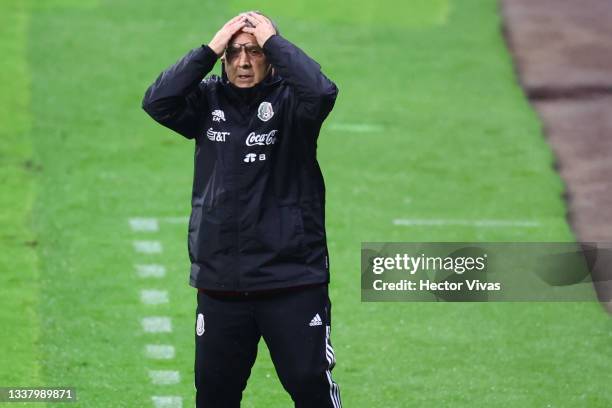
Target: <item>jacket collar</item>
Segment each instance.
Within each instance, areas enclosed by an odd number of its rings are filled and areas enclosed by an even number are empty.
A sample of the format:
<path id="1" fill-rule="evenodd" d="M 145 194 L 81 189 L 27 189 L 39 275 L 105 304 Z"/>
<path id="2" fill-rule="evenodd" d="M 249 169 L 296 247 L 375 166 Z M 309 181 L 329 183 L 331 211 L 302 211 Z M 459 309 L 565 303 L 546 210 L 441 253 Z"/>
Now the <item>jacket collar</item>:
<path id="1" fill-rule="evenodd" d="M 224 65 L 222 65 L 222 78 L 221 83 L 229 98 L 233 100 L 233 101 L 242 105 L 250 106 L 260 101 L 268 94 L 270 90 L 277 86 L 283 79 L 272 69 L 270 73 L 259 83 L 253 87 L 249 88 L 239 88 L 230 82 L 229 81 L 226 74 Z"/>

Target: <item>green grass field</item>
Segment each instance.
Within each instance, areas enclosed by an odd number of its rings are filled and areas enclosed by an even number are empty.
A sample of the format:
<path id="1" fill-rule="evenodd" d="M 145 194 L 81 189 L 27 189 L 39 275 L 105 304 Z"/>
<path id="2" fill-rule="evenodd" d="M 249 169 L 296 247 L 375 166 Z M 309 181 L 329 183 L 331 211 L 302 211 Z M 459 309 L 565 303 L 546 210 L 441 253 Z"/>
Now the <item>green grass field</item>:
<path id="1" fill-rule="evenodd" d="M 338 360 L 334 373 L 345 407 L 612 407 L 610 372 L 612 357 L 612 322 L 596 303 L 360 303 L 360 242 L 380 241 L 573 241 L 566 219 L 562 183 L 552 167 L 553 158 L 536 117 L 517 84 L 510 57 L 501 36 L 497 4 L 494 0 L 378 1 L 255 2 L 238 0 L 226 3 L 98 0 L 5 0 L 0 3 L 0 79 L 0 205 L 0 301 L 0 386 L 71 386 L 77 389 L 79 407 L 153 407 L 151 396 L 182 396 L 184 406 L 193 406 L 193 331 L 196 296 L 187 283 L 186 224 L 173 218 L 189 216 L 193 144 L 154 123 L 140 108 L 141 95 L 156 76 L 190 49 L 208 41 L 223 22 L 241 10 L 258 8 L 276 18 L 284 35 L 316 58 L 340 89 L 339 99 L 319 138 L 319 159 L 327 184 L 327 223 L 331 262 L 334 321 L 332 337 Z M 275 408 L 291 406 L 262 344 L 242 406 Z M 148 316 L 171 316 L 172 333 L 143 333 L 140 320 Z M 162 361 L 146 358 L 145 344 L 173 344 L 176 357 Z M 147 370 L 178 370 L 182 379 L 176 385 L 153 385 Z M 145 305 L 140 300 L 140 289 L 163 289 L 169 291 L 169 304 Z M 161 222 L 158 232 L 131 231 L 128 220 L 133 217 L 155 217 Z M 468 222 L 485 219 L 538 222 L 534 227 L 477 227 Z M 161 279 L 140 279 L 135 264 L 164 264 L 168 273 Z M 134 240 L 160 240 L 164 252 L 144 255 L 133 250 Z M 469 221 L 463 224 L 443 223 L 436 226 L 403 226 L 393 222 L 398 219 Z"/>

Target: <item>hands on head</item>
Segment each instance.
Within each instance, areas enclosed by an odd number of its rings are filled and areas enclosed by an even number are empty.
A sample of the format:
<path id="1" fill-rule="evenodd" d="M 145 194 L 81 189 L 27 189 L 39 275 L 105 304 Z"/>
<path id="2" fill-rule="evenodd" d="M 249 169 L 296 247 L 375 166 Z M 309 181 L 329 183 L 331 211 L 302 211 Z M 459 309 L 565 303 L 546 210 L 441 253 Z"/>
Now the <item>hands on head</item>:
<path id="1" fill-rule="evenodd" d="M 233 36 L 240 32 L 251 34 L 254 36 L 259 46 L 262 47 L 265 43 L 272 35 L 276 34 L 276 30 L 270 20 L 264 16 L 255 12 L 246 12 L 238 15 L 227 22 L 215 35 L 208 45 L 217 55 L 221 56 Z"/>
<path id="2" fill-rule="evenodd" d="M 256 39 L 259 46 L 263 48 L 263 46 L 269 38 L 277 33 L 275 28 L 270 20 L 266 17 L 261 14 L 254 12 L 246 12 L 246 18 L 249 24 L 242 29 L 243 32 L 248 33 L 254 35 Z"/>

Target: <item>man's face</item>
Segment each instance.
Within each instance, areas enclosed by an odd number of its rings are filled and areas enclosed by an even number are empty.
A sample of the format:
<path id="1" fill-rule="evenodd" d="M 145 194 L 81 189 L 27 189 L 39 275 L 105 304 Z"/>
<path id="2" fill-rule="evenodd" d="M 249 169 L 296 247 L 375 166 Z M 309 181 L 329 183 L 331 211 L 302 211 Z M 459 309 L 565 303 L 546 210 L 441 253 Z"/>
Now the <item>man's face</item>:
<path id="1" fill-rule="evenodd" d="M 229 43 L 224 56 L 225 70 L 229 81 L 236 86 L 242 88 L 246 88 L 253 87 L 264 79 L 270 68 L 263 50 L 259 47 L 255 38 L 252 34 L 241 32 L 232 39 Z"/>

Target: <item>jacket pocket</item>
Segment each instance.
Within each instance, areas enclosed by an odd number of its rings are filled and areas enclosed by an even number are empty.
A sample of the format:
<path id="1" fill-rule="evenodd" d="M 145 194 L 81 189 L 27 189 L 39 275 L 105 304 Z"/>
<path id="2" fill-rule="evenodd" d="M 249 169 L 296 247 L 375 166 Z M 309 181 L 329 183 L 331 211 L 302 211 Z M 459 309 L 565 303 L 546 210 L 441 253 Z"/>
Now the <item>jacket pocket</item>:
<path id="1" fill-rule="evenodd" d="M 300 207 L 290 206 L 292 207 L 280 207 L 283 208 L 287 208 L 288 216 L 285 225 L 289 226 L 285 232 L 287 245 L 283 250 L 291 252 L 286 255 L 297 255 L 303 252 L 304 238 L 304 226 L 302 210 Z"/>
<path id="2" fill-rule="evenodd" d="M 263 216 L 257 226 L 256 231 L 256 238 L 260 243 L 263 251 L 272 251 L 284 257 L 288 257 L 293 258 L 302 256 L 304 251 L 304 225 L 301 207 L 296 206 L 280 206 L 266 208 Z"/>
<path id="3" fill-rule="evenodd" d="M 224 225 L 222 221 L 221 209 L 211 209 L 198 205 L 192 206 L 192 211 L 189 222 L 188 237 L 188 248 L 191 262 L 195 262 L 200 263 L 204 261 L 212 262 L 214 257 L 221 253 L 227 252 L 227 237 L 223 235 Z"/>
<path id="4" fill-rule="evenodd" d="M 199 257 L 198 244 L 198 239 L 199 227 L 201 222 L 202 210 L 202 205 L 192 205 L 192 208 L 188 224 L 188 252 L 191 263 L 193 263 L 197 261 Z"/>

